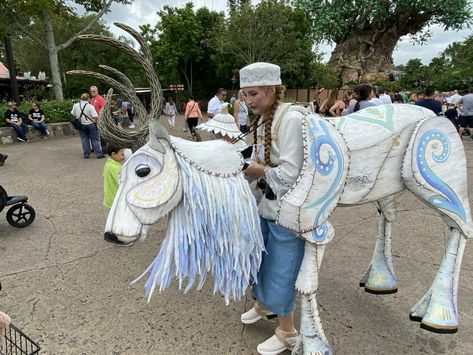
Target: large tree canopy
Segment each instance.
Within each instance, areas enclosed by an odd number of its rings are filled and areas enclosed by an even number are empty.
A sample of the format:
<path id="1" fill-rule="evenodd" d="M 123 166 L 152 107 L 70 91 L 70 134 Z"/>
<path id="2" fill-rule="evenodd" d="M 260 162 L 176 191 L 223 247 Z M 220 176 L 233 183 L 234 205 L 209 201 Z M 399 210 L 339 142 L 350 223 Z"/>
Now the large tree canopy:
<path id="1" fill-rule="evenodd" d="M 226 28 L 218 38 L 217 47 L 222 56 L 220 68 L 232 66 L 231 70 L 236 70 L 250 63 L 261 61 L 271 62 L 281 66 L 283 80 L 286 85 L 294 87 L 299 86 L 307 87 L 314 79 L 313 74 L 318 57 L 312 50 L 314 42 L 306 36 L 310 31 L 310 19 L 302 9 L 288 5 L 288 1 L 278 0 L 263 0 L 254 6 L 250 1 L 228 1 L 230 15 L 226 22 Z"/>
<path id="2" fill-rule="evenodd" d="M 372 82 L 384 76 L 384 72 L 392 67 L 392 53 L 400 37 L 410 35 L 415 40 L 424 42 L 429 38 L 429 33 L 426 29 L 429 25 L 437 24 L 442 26 L 446 29 L 460 29 L 471 21 L 472 11 L 470 0 L 431 0 L 427 1 L 413 0 L 358 0 L 354 1 L 340 0 L 296 0 L 295 2 L 306 10 L 311 15 L 312 25 L 312 36 L 319 41 L 327 41 L 337 44 L 328 63 L 337 70 L 341 81 Z"/>
<path id="3" fill-rule="evenodd" d="M 63 21 L 75 15 L 74 9 L 70 6 L 75 1 L 57 0 L 3 0 L 0 4 L 0 12 L 3 18 L 8 24 L 8 31 L 10 34 L 15 33 L 19 33 L 30 38 L 47 51 L 51 70 L 51 76 L 56 99 L 61 100 L 63 99 L 62 85 L 58 57 L 58 53 L 72 44 L 78 36 L 88 31 L 91 27 L 110 7 L 113 2 L 129 3 L 133 0 L 76 0 L 75 3 L 83 6 L 88 11 L 94 13 L 89 22 L 58 45 L 53 24 L 55 18 L 60 17 Z M 44 29 L 40 35 L 36 35 L 31 27 L 39 25 Z"/>
<path id="4" fill-rule="evenodd" d="M 163 10 L 158 12 L 161 20 L 153 27 L 146 25 L 140 26 L 141 31 L 150 45 L 158 74 L 164 85 L 180 83 L 184 84 L 189 93 L 201 96 L 210 94 L 201 89 L 210 86 L 215 80 L 215 66 L 211 59 L 215 51 L 209 44 L 222 29 L 225 14 L 212 11 L 206 8 L 201 8 L 195 11 L 192 3 L 188 3 L 182 7 L 176 7 L 164 6 Z"/>

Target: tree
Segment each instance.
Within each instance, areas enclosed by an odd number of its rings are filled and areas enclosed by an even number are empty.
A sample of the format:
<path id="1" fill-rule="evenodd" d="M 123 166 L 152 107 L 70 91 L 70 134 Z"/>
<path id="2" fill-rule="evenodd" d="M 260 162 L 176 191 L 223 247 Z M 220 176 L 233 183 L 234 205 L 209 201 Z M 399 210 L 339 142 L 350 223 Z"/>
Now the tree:
<path id="1" fill-rule="evenodd" d="M 228 68 L 230 64 L 233 68 L 240 68 L 253 62 L 264 61 L 280 65 L 282 72 L 283 79 L 286 85 L 295 87 L 300 86 L 306 87 L 314 79 L 312 75 L 314 66 L 317 61 L 317 56 L 312 50 L 314 42 L 307 37 L 307 33 L 310 32 L 310 21 L 306 13 L 301 9 L 288 5 L 287 1 L 277 0 L 263 0 L 256 5 L 252 5 L 251 1 L 229 1 L 230 15 L 226 23 L 226 29 L 218 38 L 217 45 Z"/>
<path id="2" fill-rule="evenodd" d="M 60 17 L 64 20 L 66 20 L 75 14 L 74 9 L 69 6 L 70 1 L 62 0 L 4 0 L 0 5 L 0 12 L 8 21 L 14 31 L 22 34 L 30 38 L 47 51 L 51 70 L 51 77 L 56 100 L 63 100 L 63 94 L 58 57 L 58 53 L 72 44 L 77 37 L 82 34 L 87 32 L 91 27 L 110 7 L 114 0 L 76 0 L 75 3 L 83 6 L 88 11 L 96 13 L 84 27 L 60 44 L 56 44 L 55 30 L 53 25 L 55 17 Z M 40 36 L 33 34 L 30 28 L 40 22 L 44 28 Z M 116 0 L 117 2 L 126 3 L 130 3 L 130 0 Z"/>
<path id="3" fill-rule="evenodd" d="M 196 83 L 205 85 L 215 77 L 215 71 L 208 72 L 207 69 L 214 66 L 211 61 L 211 57 L 214 51 L 208 44 L 219 31 L 224 19 L 224 14 L 211 11 L 206 8 L 202 8 L 195 11 L 191 2 L 182 7 L 176 7 L 164 6 L 163 10 L 158 12 L 160 20 L 153 28 L 149 25 L 140 26 L 141 32 L 149 43 L 156 65 L 156 69 L 164 85 L 183 81 L 190 94 L 194 94 L 194 88 L 200 88 Z"/>
<path id="4" fill-rule="evenodd" d="M 457 30 L 470 23 L 472 8 L 469 0 L 432 0 L 428 1 L 410 0 L 361 0 L 357 1 L 335 0 L 295 0 L 295 3 L 310 13 L 312 22 L 312 36 L 318 41 L 334 42 L 336 45 L 328 64 L 337 70 L 339 77 L 341 81 L 371 82 L 385 78 L 384 71 L 392 66 L 392 53 L 400 37 L 410 35 L 416 42 L 425 43 L 431 34 L 427 29 L 430 25 L 439 24 L 446 30 Z"/>
<path id="5" fill-rule="evenodd" d="M 416 58 L 408 61 L 404 68 L 404 74 L 401 79 L 401 86 L 412 89 L 417 90 L 424 89 L 427 84 L 431 84 L 430 79 L 430 74 L 427 66 L 422 63 L 420 59 Z"/>
<path id="6" fill-rule="evenodd" d="M 58 53 L 58 58 L 61 65 L 60 75 L 62 80 L 64 97 L 76 97 L 92 84 L 98 84 L 91 79 L 81 76 L 66 76 L 65 71 L 76 69 L 96 70 L 100 64 L 106 64 L 116 68 L 123 72 L 138 86 L 146 82 L 139 68 L 120 50 L 94 41 L 74 41 L 71 45 Z M 17 65 L 24 71 L 36 73 L 48 67 L 49 63 L 47 53 L 44 48 L 28 37 L 18 36 L 12 38 Z M 70 16 L 66 19 L 59 17 L 53 18 L 53 25 L 56 31 L 56 40 L 61 42 L 69 38 L 90 22 L 93 15 L 87 15 L 80 16 Z M 98 20 L 89 28 L 88 33 L 105 35 L 110 37 L 114 37 L 102 20 Z M 39 23 L 31 26 L 30 32 L 37 37 L 42 33 L 43 27 Z M 131 45 L 131 40 L 123 36 L 118 39 Z"/>

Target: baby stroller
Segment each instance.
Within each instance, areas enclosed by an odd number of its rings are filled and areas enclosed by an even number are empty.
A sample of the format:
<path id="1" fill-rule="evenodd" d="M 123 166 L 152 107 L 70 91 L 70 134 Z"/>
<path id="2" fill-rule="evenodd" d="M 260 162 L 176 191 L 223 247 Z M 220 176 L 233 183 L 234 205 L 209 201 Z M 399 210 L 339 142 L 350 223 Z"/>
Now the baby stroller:
<path id="1" fill-rule="evenodd" d="M 35 209 L 25 202 L 29 201 L 27 196 L 8 196 L 4 188 L 0 184 L 0 212 L 7 206 L 13 206 L 8 209 L 7 214 L 7 220 L 10 225 L 15 227 L 22 228 L 27 226 L 31 224 L 34 220 L 36 216 Z"/>

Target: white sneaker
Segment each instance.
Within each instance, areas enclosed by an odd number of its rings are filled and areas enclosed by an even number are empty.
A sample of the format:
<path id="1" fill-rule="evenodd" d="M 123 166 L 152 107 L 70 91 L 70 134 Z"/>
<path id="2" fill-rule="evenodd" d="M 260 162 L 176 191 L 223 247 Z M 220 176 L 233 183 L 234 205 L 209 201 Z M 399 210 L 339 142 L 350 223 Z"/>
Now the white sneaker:
<path id="1" fill-rule="evenodd" d="M 276 355 L 288 350 L 292 351 L 297 342 L 298 336 L 298 332 L 287 332 L 282 330 L 278 327 L 276 330 L 274 335 L 262 343 L 257 346 L 257 350 L 258 354 L 263 355 Z"/>
<path id="2" fill-rule="evenodd" d="M 241 315 L 241 322 L 244 324 L 252 324 L 260 320 L 261 319 L 270 320 L 277 317 L 277 315 L 267 310 L 257 302 L 256 302 L 253 308 L 246 312 Z"/>
<path id="3" fill-rule="evenodd" d="M 130 124 L 129 127 L 130 128 L 135 128 L 135 125 L 134 124 Z"/>

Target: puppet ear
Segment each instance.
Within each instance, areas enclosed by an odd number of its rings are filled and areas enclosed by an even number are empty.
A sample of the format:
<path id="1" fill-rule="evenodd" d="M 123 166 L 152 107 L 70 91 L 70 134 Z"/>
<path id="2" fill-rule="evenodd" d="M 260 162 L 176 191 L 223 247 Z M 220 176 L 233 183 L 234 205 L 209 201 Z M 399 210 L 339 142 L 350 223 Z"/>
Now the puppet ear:
<path id="1" fill-rule="evenodd" d="M 164 146 L 159 140 L 164 140 L 170 143 L 170 138 L 168 133 L 164 126 L 156 119 L 150 120 L 149 129 L 149 143 L 150 147 L 164 154 L 167 152 Z"/>

